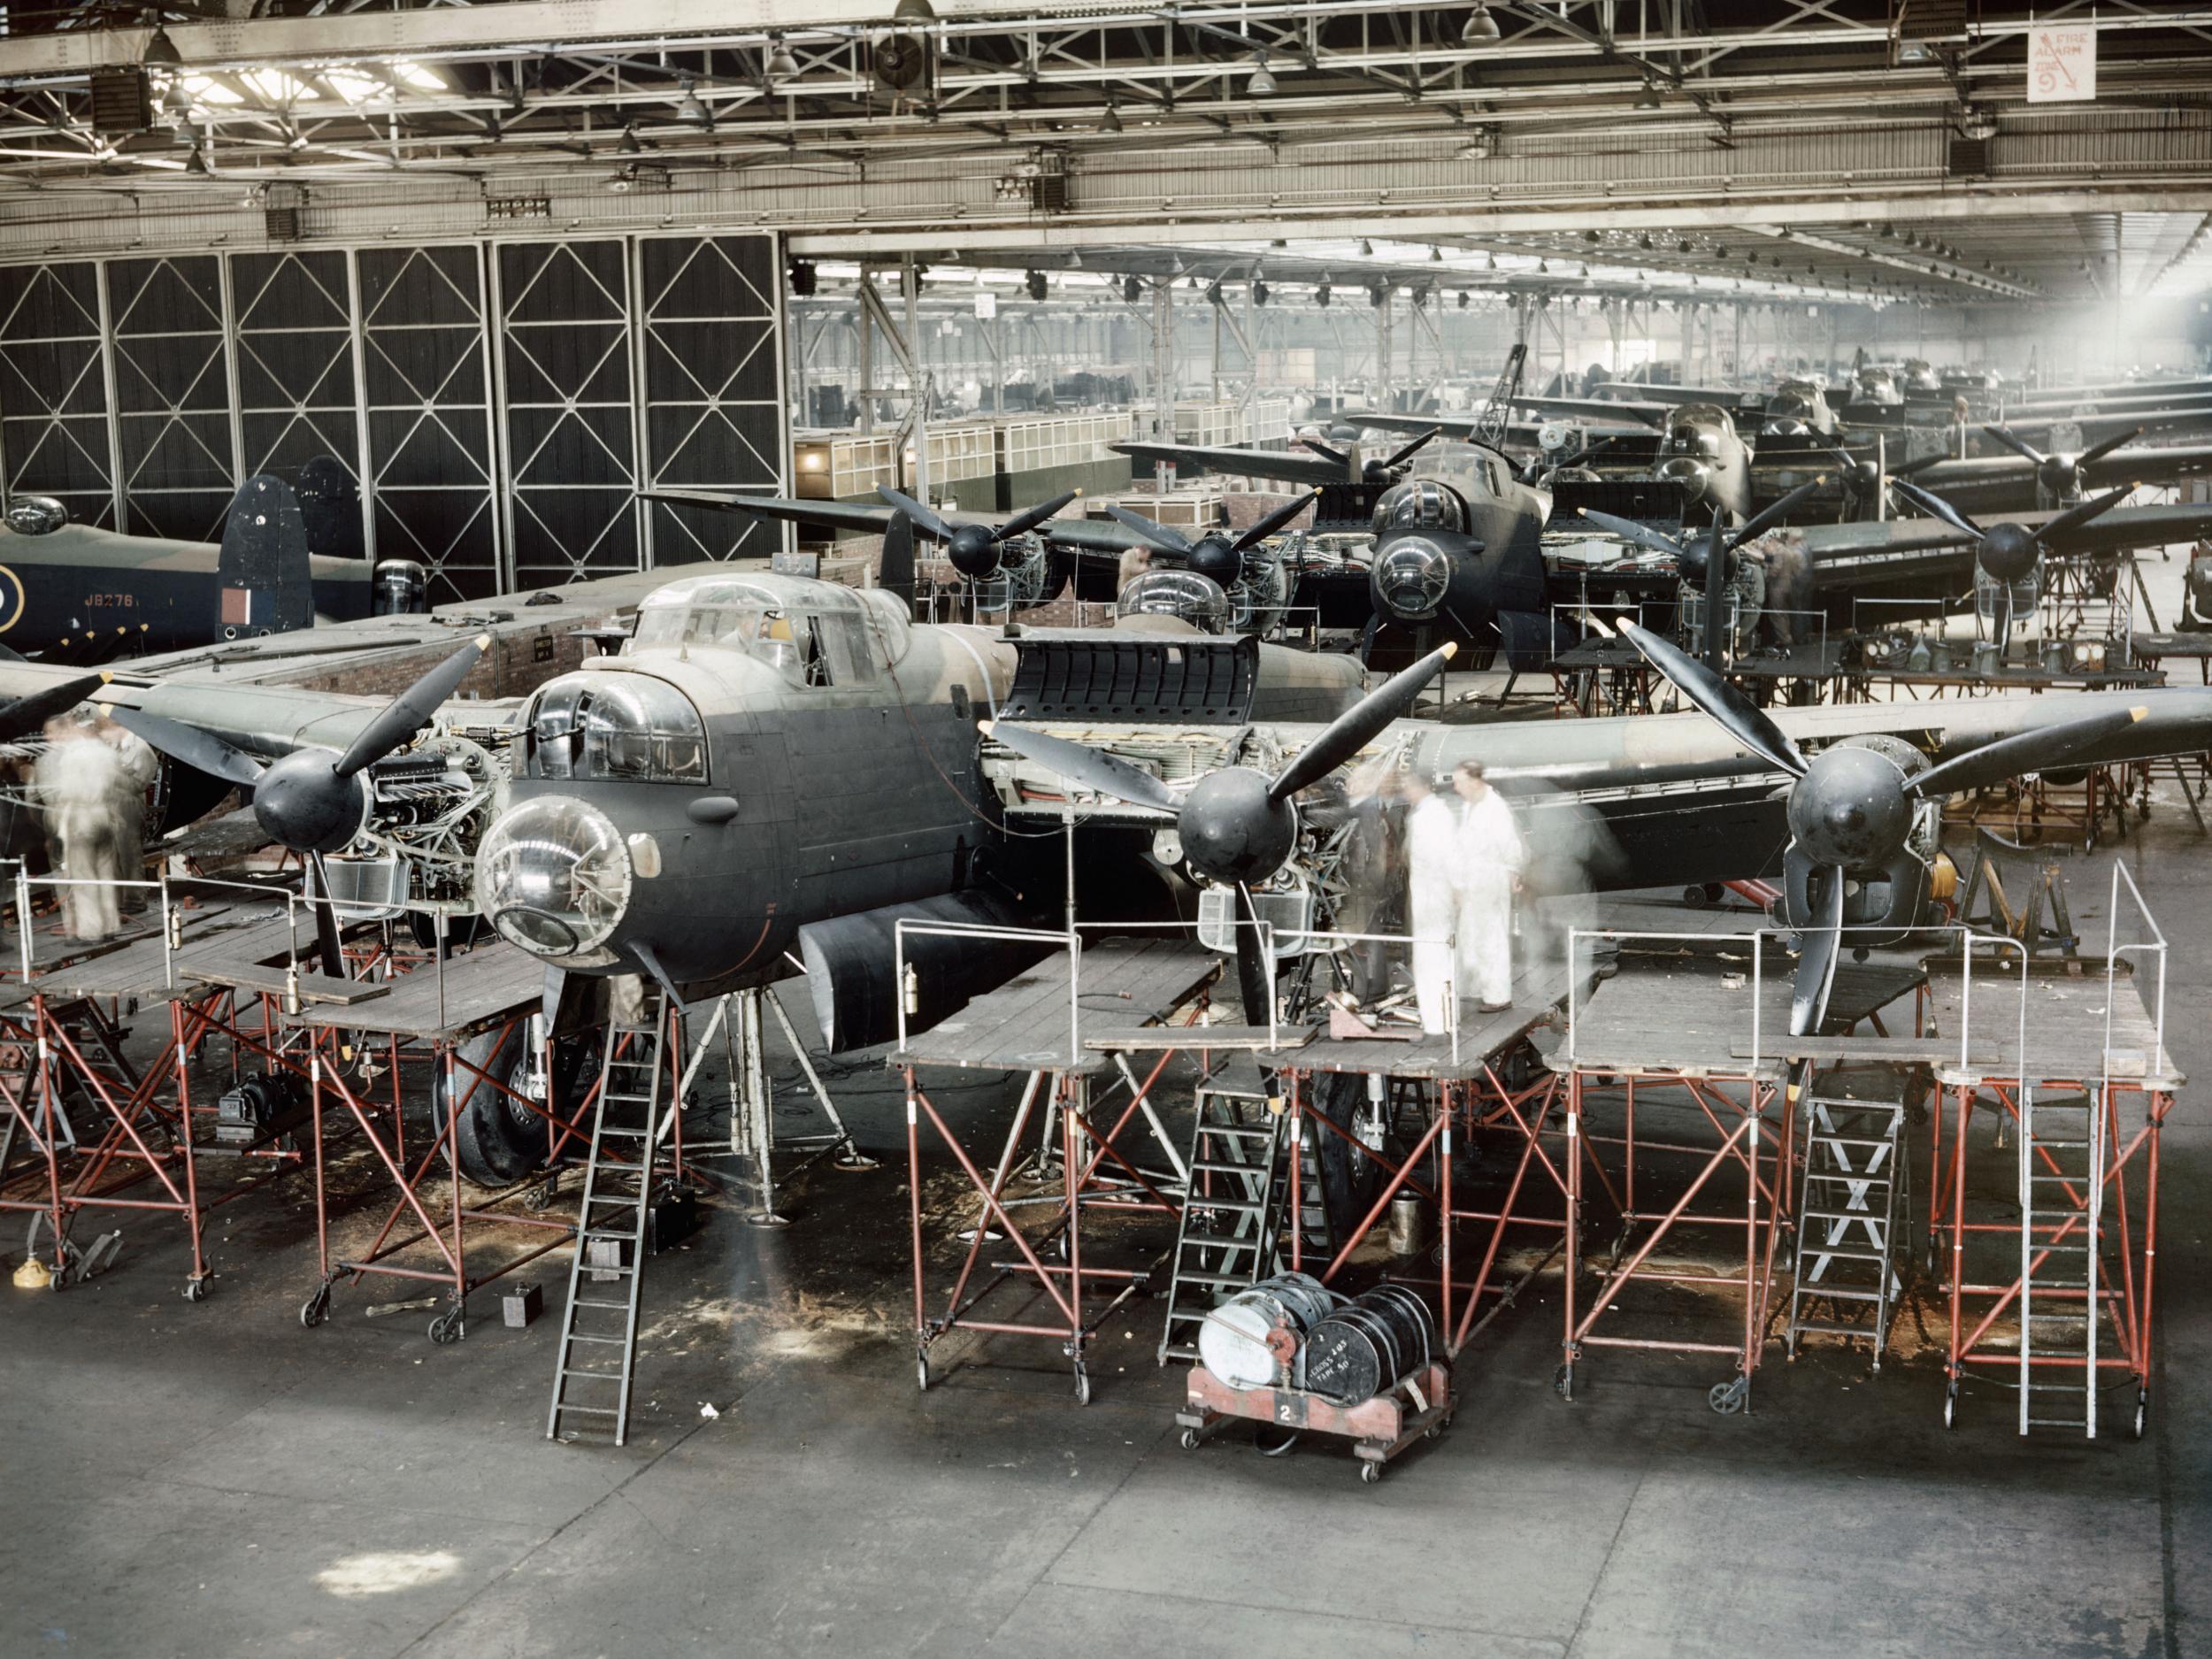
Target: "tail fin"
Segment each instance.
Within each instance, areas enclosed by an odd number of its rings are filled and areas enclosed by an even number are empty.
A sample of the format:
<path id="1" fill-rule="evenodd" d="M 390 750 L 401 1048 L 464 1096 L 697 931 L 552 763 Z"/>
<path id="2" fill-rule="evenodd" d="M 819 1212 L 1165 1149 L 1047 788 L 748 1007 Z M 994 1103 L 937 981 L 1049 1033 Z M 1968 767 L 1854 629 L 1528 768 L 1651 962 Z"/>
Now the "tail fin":
<path id="1" fill-rule="evenodd" d="M 250 479 L 233 497 L 219 555 L 219 621 L 226 636 L 293 631 L 313 626 L 314 611 L 308 545 L 300 504 L 291 488 L 275 477 L 265 474 Z"/>
<path id="2" fill-rule="evenodd" d="M 296 492 L 305 528 L 309 552 L 316 556 L 365 558 L 359 488 L 352 473 L 332 455 L 317 455 L 298 468 Z"/>

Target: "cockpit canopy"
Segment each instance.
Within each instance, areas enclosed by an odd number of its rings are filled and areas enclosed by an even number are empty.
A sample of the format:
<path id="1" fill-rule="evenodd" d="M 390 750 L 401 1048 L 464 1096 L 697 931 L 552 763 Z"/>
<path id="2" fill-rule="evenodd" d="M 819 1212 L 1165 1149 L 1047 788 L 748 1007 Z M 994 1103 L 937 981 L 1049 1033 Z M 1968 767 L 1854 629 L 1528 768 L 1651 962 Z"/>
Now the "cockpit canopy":
<path id="1" fill-rule="evenodd" d="M 1124 587 L 1116 603 L 1117 617 L 1159 615 L 1177 617 L 1209 634 L 1219 634 L 1226 629 L 1229 614 L 1227 598 L 1218 584 L 1208 577 L 1190 570 L 1160 568 L 1138 575 Z"/>
<path id="2" fill-rule="evenodd" d="M 707 782 L 707 740 L 701 718 L 690 701 L 677 687 L 643 674 L 586 671 L 548 681 L 532 703 L 524 727 L 526 775 L 544 779 L 608 781 Z"/>
<path id="3" fill-rule="evenodd" d="M 796 687 L 869 685 L 905 655 L 911 625 L 902 604 L 889 592 L 856 589 L 808 578 L 768 574 L 694 577 L 663 586 L 642 601 L 629 651 L 634 655 L 659 649 L 717 649 L 741 652 L 772 667 Z"/>
<path id="4" fill-rule="evenodd" d="M 1388 488 L 1377 497 L 1372 514 L 1372 530 L 1378 537 L 1397 528 L 1431 528 L 1464 534 L 1467 529 L 1467 507 L 1458 494 L 1437 480 L 1422 478 L 1404 480 Z"/>

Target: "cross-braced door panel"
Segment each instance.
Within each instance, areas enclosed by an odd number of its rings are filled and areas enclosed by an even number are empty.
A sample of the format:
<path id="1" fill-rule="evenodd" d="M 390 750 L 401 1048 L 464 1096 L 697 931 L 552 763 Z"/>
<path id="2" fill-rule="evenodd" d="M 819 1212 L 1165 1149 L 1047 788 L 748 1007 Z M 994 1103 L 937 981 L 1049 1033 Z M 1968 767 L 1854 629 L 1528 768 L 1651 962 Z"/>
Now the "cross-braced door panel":
<path id="1" fill-rule="evenodd" d="M 493 496 L 489 402 L 484 365 L 482 280 L 478 252 L 472 247 L 366 249 L 357 256 L 364 341 L 363 373 L 378 556 L 418 559 L 431 569 L 433 602 L 488 596 L 501 588 Z"/>
<path id="2" fill-rule="evenodd" d="M 62 500 L 74 522 L 114 526 L 113 465 L 103 361 L 98 267 L 87 263 L 0 268 L 0 450 L 4 450 L 8 495 L 43 495 Z"/>
<path id="3" fill-rule="evenodd" d="M 506 429 L 509 511 L 514 576 L 518 587 L 541 586 L 639 568 L 630 328 L 625 243 L 586 241 L 498 246 L 502 327 L 499 332 Z"/>
<path id="4" fill-rule="evenodd" d="M 335 480 L 324 475 L 334 466 L 357 492 L 358 441 L 353 338 L 346 255 L 337 251 L 288 251 L 231 255 L 232 293 L 236 330 L 236 366 L 243 460 L 249 475 L 269 472 L 298 487 L 307 472 L 311 489 L 327 491 Z M 359 557 L 363 551 L 357 501 L 349 512 L 309 516 L 313 552 Z"/>
<path id="5" fill-rule="evenodd" d="M 780 348 L 780 271 L 773 236 L 734 235 L 705 238 L 649 237 L 640 242 L 641 307 L 644 334 L 646 477 L 655 487 L 781 493 L 787 453 Z M 653 503 L 652 534 L 656 565 L 768 555 L 780 544 L 777 531 L 749 517 Z"/>
<path id="6" fill-rule="evenodd" d="M 119 460 L 126 503 L 126 529 L 137 534 L 200 541 L 216 538 L 238 479 L 232 429 L 220 269 L 215 256 L 111 261 L 108 271 Z"/>

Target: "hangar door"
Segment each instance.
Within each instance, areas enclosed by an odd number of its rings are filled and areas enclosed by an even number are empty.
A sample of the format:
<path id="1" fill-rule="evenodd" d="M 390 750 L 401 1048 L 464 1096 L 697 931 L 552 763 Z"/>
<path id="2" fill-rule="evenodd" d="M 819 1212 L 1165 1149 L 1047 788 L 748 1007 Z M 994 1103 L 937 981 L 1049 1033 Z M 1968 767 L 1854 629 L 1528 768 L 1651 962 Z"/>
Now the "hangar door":
<path id="1" fill-rule="evenodd" d="M 152 536 L 214 540 L 235 485 L 265 470 L 298 485 L 303 467 L 339 484 L 342 510 L 319 522 L 318 551 L 417 559 L 431 570 L 433 597 L 442 603 L 628 570 L 771 553 L 775 539 L 753 519 L 641 502 L 641 488 L 782 492 L 789 443 L 782 389 L 781 259 L 772 235 L 695 234 L 296 248 L 0 266 L 0 485 L 8 495 L 55 495 L 75 520 Z"/>

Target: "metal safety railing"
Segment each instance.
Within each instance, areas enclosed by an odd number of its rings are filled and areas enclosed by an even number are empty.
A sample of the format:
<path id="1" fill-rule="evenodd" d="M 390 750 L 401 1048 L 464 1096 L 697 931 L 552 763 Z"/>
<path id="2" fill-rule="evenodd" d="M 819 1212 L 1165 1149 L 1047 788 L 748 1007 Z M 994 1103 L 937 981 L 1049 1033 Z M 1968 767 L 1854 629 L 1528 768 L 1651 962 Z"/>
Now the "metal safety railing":
<path id="1" fill-rule="evenodd" d="M 895 925 L 895 982 L 898 986 L 897 1052 L 910 1048 L 910 1018 L 917 1010 L 909 995 L 907 940 L 917 936 L 1031 941 L 1064 951 L 1068 958 L 1068 1064 L 1079 1065 L 1084 1053 L 1081 1021 L 1083 933 L 1189 933 L 1195 939 L 1202 925 L 1196 921 L 1076 923 L 1073 927 L 1052 930 L 902 918 Z M 1329 954 L 1361 945 L 1440 946 L 1447 951 L 1451 966 L 1445 987 L 1446 1034 L 1455 1065 L 1462 1056 L 1456 935 L 1393 934 L 1303 929 L 1286 934 L 1267 918 L 1256 917 L 1252 921 L 1233 921 L 1232 927 L 1254 927 L 1258 931 L 1263 958 L 1272 965 L 1277 960 L 1280 940 L 1294 938 L 1302 954 Z M 1269 1051 L 1280 1050 L 1283 1035 L 1278 999 L 1270 996 L 1266 1011 Z"/>

